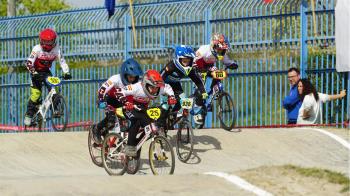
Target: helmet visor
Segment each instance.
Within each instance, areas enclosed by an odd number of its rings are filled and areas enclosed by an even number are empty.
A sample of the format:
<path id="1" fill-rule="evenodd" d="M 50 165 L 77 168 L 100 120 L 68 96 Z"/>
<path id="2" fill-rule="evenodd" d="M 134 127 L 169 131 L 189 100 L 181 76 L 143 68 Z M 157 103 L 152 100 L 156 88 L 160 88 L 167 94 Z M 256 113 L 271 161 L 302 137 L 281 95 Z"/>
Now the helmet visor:
<path id="1" fill-rule="evenodd" d="M 40 44 L 43 45 L 53 46 L 55 44 L 55 40 L 40 40 Z"/>
<path id="2" fill-rule="evenodd" d="M 225 56 L 227 50 L 226 49 L 222 49 L 216 48 L 215 51 L 216 52 L 218 56 Z"/>
<path id="3" fill-rule="evenodd" d="M 137 76 L 126 74 L 126 78 L 129 83 L 131 83 L 135 82 Z"/>
<path id="4" fill-rule="evenodd" d="M 186 67 L 191 66 L 192 60 L 194 59 L 190 58 L 180 58 L 180 62 L 182 65 L 182 66 Z"/>
<path id="5" fill-rule="evenodd" d="M 147 88 L 150 94 L 155 96 L 159 94 L 160 88 L 161 87 L 155 86 L 147 85 Z"/>

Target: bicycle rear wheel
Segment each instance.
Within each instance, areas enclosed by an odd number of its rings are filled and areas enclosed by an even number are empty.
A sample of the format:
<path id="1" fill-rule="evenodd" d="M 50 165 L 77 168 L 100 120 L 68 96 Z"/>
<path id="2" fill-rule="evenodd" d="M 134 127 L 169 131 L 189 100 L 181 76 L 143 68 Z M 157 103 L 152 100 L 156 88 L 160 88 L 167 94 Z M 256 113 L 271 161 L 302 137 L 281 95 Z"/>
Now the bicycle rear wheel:
<path id="1" fill-rule="evenodd" d="M 92 127 L 95 125 L 91 126 L 90 126 L 89 130 L 88 139 L 88 143 L 89 153 L 93 163 L 99 167 L 101 167 L 103 166 L 101 154 L 101 150 L 102 144 L 96 144 L 94 140 L 93 141 L 92 132 Z"/>
<path id="2" fill-rule="evenodd" d="M 54 97 L 53 102 L 51 105 L 51 118 L 52 126 L 55 131 L 63 131 L 66 129 L 68 121 L 68 111 L 67 107 L 66 102 L 63 96 L 59 94 L 56 94 Z"/>
<path id="3" fill-rule="evenodd" d="M 101 155 L 102 159 L 103 166 L 106 171 L 109 175 L 123 175 L 125 172 L 127 168 L 126 167 L 126 157 L 124 153 L 122 152 L 124 148 L 123 138 L 117 133 L 109 133 L 105 138 L 102 147 Z"/>
<path id="4" fill-rule="evenodd" d="M 228 131 L 232 130 L 232 129 L 235 125 L 236 118 L 236 114 L 235 107 L 233 101 L 231 97 L 228 93 L 224 91 L 219 97 L 218 100 L 218 114 L 222 128 Z"/>
<path id="5" fill-rule="evenodd" d="M 175 157 L 172 146 L 171 145 L 169 141 L 163 136 L 160 136 L 160 135 L 155 137 L 153 141 L 150 143 L 149 152 L 149 157 L 150 167 L 154 175 L 172 174 L 174 173 L 175 165 Z"/>
<path id="6" fill-rule="evenodd" d="M 176 143 L 176 149 L 179 160 L 185 163 L 189 160 L 193 151 L 193 130 L 191 125 L 190 122 L 188 122 L 180 124 L 179 128 L 177 132 Z"/>

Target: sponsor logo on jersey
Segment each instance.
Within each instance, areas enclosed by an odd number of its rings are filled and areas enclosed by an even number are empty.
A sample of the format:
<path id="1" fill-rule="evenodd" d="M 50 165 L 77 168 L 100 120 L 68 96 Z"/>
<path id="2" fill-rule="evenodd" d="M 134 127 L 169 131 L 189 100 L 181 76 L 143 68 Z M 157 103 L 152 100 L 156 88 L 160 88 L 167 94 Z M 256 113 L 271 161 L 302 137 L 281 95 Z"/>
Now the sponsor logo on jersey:
<path id="1" fill-rule="evenodd" d="M 131 91 L 132 90 L 132 86 L 131 85 L 127 85 L 126 88 L 127 90 Z"/>

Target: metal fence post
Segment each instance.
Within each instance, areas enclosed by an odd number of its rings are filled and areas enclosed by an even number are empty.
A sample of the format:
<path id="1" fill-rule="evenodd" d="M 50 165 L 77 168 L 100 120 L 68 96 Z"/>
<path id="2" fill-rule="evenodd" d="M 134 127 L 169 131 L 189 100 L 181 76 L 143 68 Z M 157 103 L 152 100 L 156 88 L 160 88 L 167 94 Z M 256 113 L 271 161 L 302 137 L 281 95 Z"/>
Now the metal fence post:
<path id="1" fill-rule="evenodd" d="M 17 119 L 18 114 L 17 112 L 18 108 L 16 92 L 16 88 L 12 87 L 13 88 L 9 88 L 8 100 L 9 114 L 9 119 L 8 123 L 14 125 L 18 125 L 18 117 Z M 8 57 L 9 59 L 13 58 L 12 59 L 16 58 L 16 41 L 14 40 L 9 40 L 8 43 L 10 47 L 8 49 Z M 11 83 L 14 84 L 16 83 L 16 77 L 17 75 L 14 71 L 14 70 L 13 66 L 16 66 L 12 63 L 8 62 L 9 67 L 8 72 L 8 78 Z M 15 22 L 17 21 L 8 21 L 7 28 L 8 26 L 8 35 L 15 37 L 16 37 L 16 31 Z"/>
<path id="2" fill-rule="evenodd" d="M 128 14 L 129 13 L 126 13 L 124 19 L 125 17 L 124 32 L 124 36 L 125 40 L 124 41 L 125 45 L 124 54 L 124 60 L 128 59 L 130 56 L 130 52 L 129 54 L 131 45 L 131 39 L 129 27 L 130 23 L 130 18 Z"/>
<path id="3" fill-rule="evenodd" d="M 305 72 L 307 65 L 308 54 L 307 47 L 307 16 L 306 14 L 308 6 L 307 0 L 303 0 L 300 6 L 300 13 L 301 31 L 301 39 L 300 37 L 301 44 L 301 48 L 300 55 L 301 53 L 300 60 L 300 66 L 301 78 L 304 78 L 306 74 Z"/>
<path id="4" fill-rule="evenodd" d="M 207 7 L 205 10 L 205 33 L 204 31 L 205 39 L 205 44 L 209 44 L 210 43 L 211 33 L 211 22 L 210 24 L 211 16 L 211 11 L 210 7 Z M 212 112 L 208 113 L 207 114 L 205 122 L 205 127 L 210 128 L 212 127 Z M 207 77 L 207 81 L 205 85 L 206 89 L 210 89 L 211 84 L 212 80 L 211 79 Z"/>
<path id="5" fill-rule="evenodd" d="M 347 107 L 347 119 L 346 119 L 348 123 L 347 128 L 350 129 L 350 94 L 349 96 L 350 90 L 350 72 L 348 72 L 347 75 L 347 99 L 346 103 Z M 345 73 L 344 76 L 346 75 Z"/>

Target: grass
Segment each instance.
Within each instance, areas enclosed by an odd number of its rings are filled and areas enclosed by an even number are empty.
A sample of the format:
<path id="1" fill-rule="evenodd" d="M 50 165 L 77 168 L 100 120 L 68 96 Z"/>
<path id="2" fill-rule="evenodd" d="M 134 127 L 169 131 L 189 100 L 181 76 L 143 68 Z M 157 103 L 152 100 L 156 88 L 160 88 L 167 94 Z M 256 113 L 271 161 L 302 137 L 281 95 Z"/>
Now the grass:
<path id="1" fill-rule="evenodd" d="M 349 192 L 350 190 L 350 178 L 349 178 L 343 174 L 338 172 L 334 172 L 326 169 L 312 168 L 303 168 L 298 166 L 290 165 L 285 165 L 284 167 L 285 169 L 294 170 L 298 173 L 304 176 L 317 178 L 322 179 L 326 179 L 328 182 L 341 185 L 343 186 L 343 188 L 340 192 L 344 193 L 345 192 Z"/>

